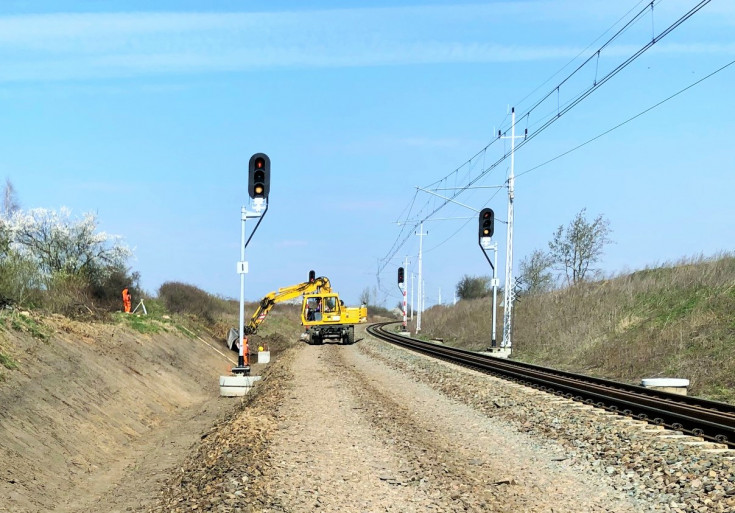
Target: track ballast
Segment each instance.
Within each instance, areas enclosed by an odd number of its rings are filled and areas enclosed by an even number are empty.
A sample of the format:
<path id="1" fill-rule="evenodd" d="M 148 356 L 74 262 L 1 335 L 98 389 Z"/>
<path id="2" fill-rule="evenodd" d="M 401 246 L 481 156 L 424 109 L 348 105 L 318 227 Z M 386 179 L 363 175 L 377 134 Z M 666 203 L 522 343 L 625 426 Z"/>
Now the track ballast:
<path id="1" fill-rule="evenodd" d="M 372 324 L 367 329 L 370 334 L 378 338 L 434 357 L 439 358 L 541 390 L 579 401 L 654 424 L 663 426 L 735 448 L 735 406 L 689 396 L 684 396 L 598 378 L 555 370 L 525 363 L 497 358 L 478 353 L 415 339 L 389 331 L 384 328 L 396 322 Z"/>

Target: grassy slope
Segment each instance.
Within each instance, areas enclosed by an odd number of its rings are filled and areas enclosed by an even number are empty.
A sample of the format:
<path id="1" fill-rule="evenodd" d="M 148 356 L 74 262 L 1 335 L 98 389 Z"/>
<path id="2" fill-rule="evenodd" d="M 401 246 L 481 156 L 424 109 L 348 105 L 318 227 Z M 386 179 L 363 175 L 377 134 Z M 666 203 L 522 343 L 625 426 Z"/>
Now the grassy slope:
<path id="1" fill-rule="evenodd" d="M 95 325 L 124 325 L 136 332 L 146 335 L 152 335 L 175 332 L 190 338 L 198 334 L 206 334 L 221 342 L 220 349 L 225 352 L 228 329 L 238 325 L 238 311 L 236 303 L 229 305 L 210 319 L 206 320 L 192 314 L 169 314 L 158 299 L 150 299 L 145 302 L 148 315 L 130 315 L 120 312 L 111 313 L 103 320 L 89 321 L 88 325 L 93 332 Z M 53 330 L 46 321 L 46 315 L 38 312 L 24 312 L 5 310 L 0 312 L 0 382 L 5 380 L 11 371 L 23 371 L 17 361 L 17 348 L 13 347 L 12 341 L 3 335 L 3 331 L 26 333 L 42 342 L 47 342 L 53 334 Z M 281 351 L 298 342 L 298 337 L 303 329 L 300 325 L 298 307 L 291 305 L 276 305 L 262 325 L 257 335 L 251 336 L 251 350 L 264 342 L 271 351 Z M 246 303 L 245 308 L 246 321 L 257 307 L 257 303 Z"/>
<path id="2" fill-rule="evenodd" d="M 735 403 L 735 257 L 725 257 L 639 271 L 632 274 L 538 296 L 521 298 L 514 311 L 514 357 L 520 360 L 635 383 L 646 377 L 683 377 L 691 380 L 690 393 Z M 444 338 L 447 343 L 474 349 L 482 349 L 490 344 L 490 305 L 488 300 L 460 301 L 455 307 L 440 307 L 429 310 L 422 321 L 424 334 Z M 502 338 L 502 328 L 498 327 L 498 339 Z"/>

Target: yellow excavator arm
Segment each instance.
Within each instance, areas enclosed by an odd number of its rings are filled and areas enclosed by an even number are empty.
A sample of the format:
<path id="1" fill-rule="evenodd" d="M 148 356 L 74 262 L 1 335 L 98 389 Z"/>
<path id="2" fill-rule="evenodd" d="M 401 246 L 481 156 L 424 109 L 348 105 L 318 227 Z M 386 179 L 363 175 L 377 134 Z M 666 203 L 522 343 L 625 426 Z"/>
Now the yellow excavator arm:
<path id="1" fill-rule="evenodd" d="M 280 288 L 276 291 L 270 293 L 261 299 L 258 307 L 243 330 L 245 335 L 256 333 L 259 326 L 263 322 L 274 305 L 281 302 L 296 298 L 306 293 L 317 292 L 321 291 L 326 292 L 331 292 L 331 285 L 328 278 L 324 277 L 318 277 L 313 280 L 296 285 Z"/>

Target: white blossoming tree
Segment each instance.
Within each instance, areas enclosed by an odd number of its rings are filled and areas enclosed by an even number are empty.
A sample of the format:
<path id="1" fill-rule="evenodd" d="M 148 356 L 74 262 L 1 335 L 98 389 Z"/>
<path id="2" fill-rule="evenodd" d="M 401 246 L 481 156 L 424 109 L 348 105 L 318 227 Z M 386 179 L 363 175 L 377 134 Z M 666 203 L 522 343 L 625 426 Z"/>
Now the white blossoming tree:
<path id="1" fill-rule="evenodd" d="M 137 274 L 128 277 L 127 262 L 133 254 L 119 236 L 113 235 L 97 230 L 98 225 L 96 215 L 92 213 L 86 213 L 80 218 L 73 218 L 70 209 L 63 208 L 58 211 L 39 208 L 25 211 L 16 209 L 0 220 L 0 226 L 6 242 L 2 263 L 7 264 L 22 262 L 26 269 L 30 263 L 35 271 L 34 280 L 27 276 L 26 281 L 35 281 L 35 288 L 41 287 L 54 300 L 65 299 L 65 305 L 73 303 L 85 304 L 93 299 L 110 300 L 117 297 L 123 287 L 136 285 L 138 278 Z M 52 309 L 57 310 L 56 305 L 51 305 Z M 17 292 L 17 284 L 13 288 Z M 66 306 L 60 308 L 63 312 Z"/>
<path id="2" fill-rule="evenodd" d="M 38 208 L 26 211 L 16 211 L 9 217 L 8 226 L 11 236 L 11 247 L 20 253 L 36 261 L 41 271 L 48 276 L 59 273 L 90 277 L 124 267 L 132 253 L 128 247 L 123 244 L 120 237 L 97 231 L 96 214 L 86 213 L 80 220 L 74 220 L 69 209 L 63 208 L 59 211 Z"/>

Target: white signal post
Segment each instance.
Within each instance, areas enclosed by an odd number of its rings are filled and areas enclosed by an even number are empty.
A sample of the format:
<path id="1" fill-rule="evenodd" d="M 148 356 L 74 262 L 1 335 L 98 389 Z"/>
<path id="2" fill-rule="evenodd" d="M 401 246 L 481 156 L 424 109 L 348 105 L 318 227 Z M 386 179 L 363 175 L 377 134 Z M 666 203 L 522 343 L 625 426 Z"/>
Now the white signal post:
<path id="1" fill-rule="evenodd" d="M 496 331 L 497 297 L 497 291 L 499 283 L 497 276 L 497 254 L 498 246 L 497 242 L 493 243 L 490 237 L 481 237 L 481 246 L 483 251 L 492 250 L 494 251 L 494 265 L 491 265 L 493 273 L 491 284 L 493 292 L 492 311 L 492 325 L 491 348 L 495 348 L 497 344 Z"/>
<path id="2" fill-rule="evenodd" d="M 239 321 L 240 331 L 245 327 L 245 315 L 244 311 L 245 297 L 245 276 L 248 272 L 248 263 L 245 259 L 246 237 L 246 222 L 248 218 L 260 218 L 265 207 L 265 200 L 261 198 L 252 199 L 253 212 L 249 212 L 244 205 L 241 209 L 241 249 L 240 260 L 237 264 L 237 272 L 240 276 L 240 290 Z M 245 366 L 244 362 L 245 338 L 243 333 L 240 333 L 238 366 L 237 369 L 246 374 L 249 374 L 249 367 Z"/>
<path id="3" fill-rule="evenodd" d="M 415 273 L 411 272 L 411 321 L 413 321 L 414 317 L 415 306 L 414 299 L 414 274 Z"/>
<path id="4" fill-rule="evenodd" d="M 244 311 L 245 283 L 245 275 L 248 270 L 248 265 L 245 259 L 245 247 L 246 241 L 245 237 L 246 231 L 246 222 L 248 213 L 244 205 L 241 209 L 241 249 L 240 260 L 237 265 L 237 270 L 240 277 L 240 292 L 239 315 L 239 326 L 238 330 L 239 336 L 239 350 L 238 367 L 244 368 L 244 335 L 242 331 L 245 316 Z M 248 368 L 246 373 L 250 373 Z"/>
<path id="5" fill-rule="evenodd" d="M 403 331 L 407 331 L 407 289 L 405 281 L 405 274 L 408 270 L 408 266 L 409 262 L 408 257 L 406 255 L 404 265 L 404 282 L 400 284 L 402 292 L 403 298 Z"/>
<path id="6" fill-rule="evenodd" d="M 407 313 L 406 288 L 405 283 L 402 283 L 398 286 L 400 286 L 402 292 L 403 298 L 403 320 L 402 327 L 403 331 L 407 331 Z"/>
<path id="7" fill-rule="evenodd" d="M 239 322 L 238 332 L 239 338 L 238 365 L 232 369 L 232 373 L 238 375 L 249 375 L 251 366 L 245 364 L 245 353 L 246 347 L 244 302 L 245 304 L 245 276 L 248 272 L 248 264 L 245 258 L 245 251 L 248 244 L 268 210 L 267 196 L 269 191 L 270 171 L 270 159 L 265 153 L 255 153 L 250 159 L 248 170 L 248 191 L 252 211 L 248 211 L 245 206 L 241 207 L 241 244 L 240 259 L 237 263 L 237 272 L 240 276 L 240 289 Z M 249 238 L 246 239 L 246 222 L 248 218 L 257 218 L 258 222 L 255 226 Z"/>

